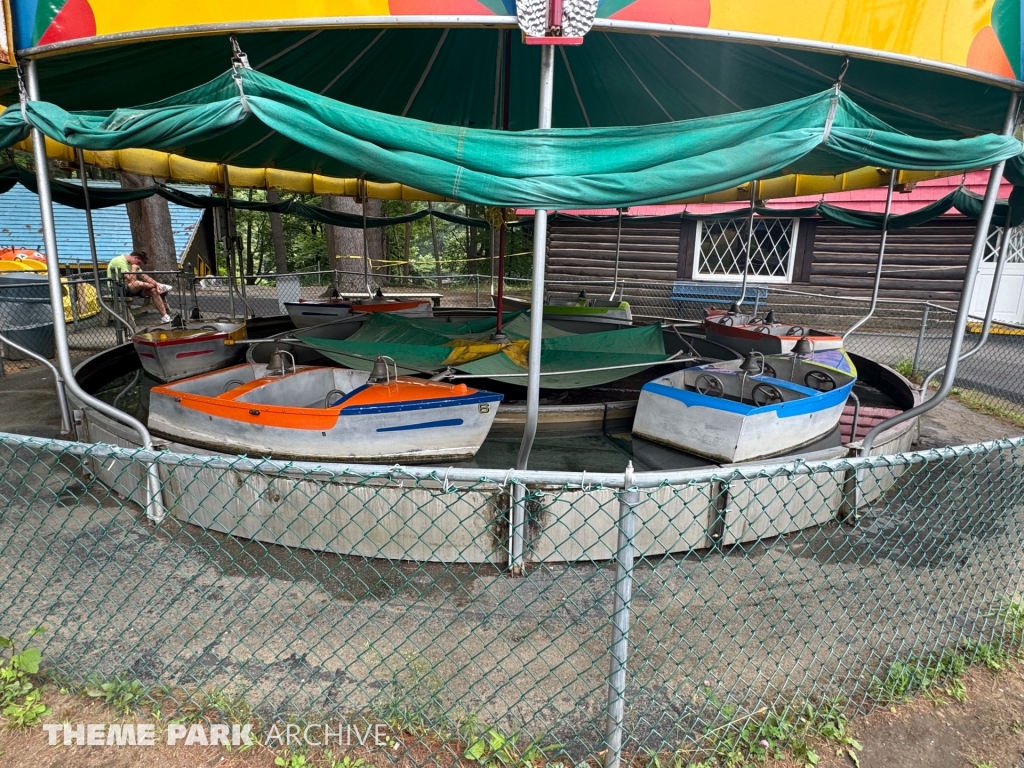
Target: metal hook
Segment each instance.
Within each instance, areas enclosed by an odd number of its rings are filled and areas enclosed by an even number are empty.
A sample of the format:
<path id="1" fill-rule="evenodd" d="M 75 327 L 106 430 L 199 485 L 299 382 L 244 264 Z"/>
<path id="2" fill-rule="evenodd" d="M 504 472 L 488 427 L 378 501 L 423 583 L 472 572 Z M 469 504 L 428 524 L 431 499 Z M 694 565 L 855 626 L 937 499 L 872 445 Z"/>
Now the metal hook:
<path id="1" fill-rule="evenodd" d="M 233 35 L 229 37 L 232 48 L 232 63 L 245 69 L 252 69 L 247 56 L 242 50 L 236 36 Z"/>
<path id="2" fill-rule="evenodd" d="M 844 78 L 849 68 L 850 61 L 849 56 L 845 57 L 838 76 L 835 82 L 834 86 L 838 92 L 840 89 Z"/>

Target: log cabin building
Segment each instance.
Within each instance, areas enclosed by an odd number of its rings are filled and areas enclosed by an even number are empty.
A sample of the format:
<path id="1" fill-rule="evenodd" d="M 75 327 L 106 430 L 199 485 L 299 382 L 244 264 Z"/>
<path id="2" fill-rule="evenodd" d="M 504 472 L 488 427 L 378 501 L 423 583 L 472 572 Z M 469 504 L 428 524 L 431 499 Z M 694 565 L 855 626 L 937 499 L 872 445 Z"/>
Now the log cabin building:
<path id="1" fill-rule="evenodd" d="M 727 283 L 740 281 L 747 226 L 745 211 L 738 204 L 634 207 L 622 219 L 618 277 L 628 280 L 669 282 L 696 290 L 703 283 Z M 846 297 L 871 295 L 880 236 L 877 230 L 856 228 L 817 218 L 756 218 L 749 279 L 752 284 Z M 888 233 L 881 288 L 882 299 L 924 300 L 952 307 L 958 303 L 976 222 L 953 210 L 921 226 Z M 583 212 L 610 216 L 602 222 L 564 214 L 553 218 L 549 226 L 547 279 L 611 280 L 615 272 L 615 251 L 618 231 L 614 211 Z M 1024 323 L 1024 227 L 1013 232 L 996 318 L 1004 322 Z M 973 193 L 984 194 L 987 171 L 924 182 L 894 196 L 893 214 L 914 211 L 949 194 L 963 182 Z M 884 209 L 885 189 L 873 189 L 825 195 L 825 201 L 840 208 L 881 213 Z M 998 231 L 993 230 L 971 310 L 983 314 L 991 281 Z M 822 198 L 795 198 L 769 201 L 769 207 L 779 210 L 810 207 Z M 718 215 L 732 210 L 738 217 L 722 220 Z M 1010 188 L 1005 183 L 999 198 L 1007 198 Z"/>

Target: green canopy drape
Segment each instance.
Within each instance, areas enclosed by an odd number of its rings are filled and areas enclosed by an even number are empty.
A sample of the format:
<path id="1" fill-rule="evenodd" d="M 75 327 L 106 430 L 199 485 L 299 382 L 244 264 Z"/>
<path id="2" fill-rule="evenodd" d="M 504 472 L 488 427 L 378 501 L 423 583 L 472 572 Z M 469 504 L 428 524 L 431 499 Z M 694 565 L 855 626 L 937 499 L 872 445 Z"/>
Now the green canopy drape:
<path id="1" fill-rule="evenodd" d="M 788 173 L 835 174 L 870 165 L 913 170 L 964 170 L 983 167 L 1020 154 L 1022 145 L 1013 137 L 986 135 L 956 140 L 924 140 L 895 130 L 834 89 L 781 104 L 705 118 L 641 126 L 508 132 L 438 125 L 357 108 L 280 81 L 254 70 L 237 68 L 204 85 L 156 103 L 132 109 L 72 113 L 46 102 L 29 102 L 24 109 L 9 109 L 0 118 L 0 146 L 9 146 L 26 137 L 31 124 L 56 141 L 84 149 L 103 150 L 142 148 L 170 151 L 197 159 L 220 162 L 253 139 L 274 131 L 292 142 L 280 152 L 278 168 L 335 175 L 365 175 L 372 180 L 401 182 L 449 198 L 495 206 L 535 208 L 616 207 L 658 203 L 716 192 L 749 181 Z"/>

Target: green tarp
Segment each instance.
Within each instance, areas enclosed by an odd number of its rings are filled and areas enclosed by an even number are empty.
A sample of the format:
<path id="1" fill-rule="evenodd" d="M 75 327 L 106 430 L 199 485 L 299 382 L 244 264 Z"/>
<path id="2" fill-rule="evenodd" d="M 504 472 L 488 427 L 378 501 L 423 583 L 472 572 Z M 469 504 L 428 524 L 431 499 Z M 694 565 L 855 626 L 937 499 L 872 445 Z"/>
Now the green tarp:
<path id="1" fill-rule="evenodd" d="M 297 336 L 329 358 L 345 366 L 369 371 L 377 354 L 391 357 L 403 373 L 441 370 L 447 366 L 456 340 L 486 343 L 496 327 L 495 319 L 452 324 L 444 320 L 415 319 L 376 313 L 346 341 L 316 338 L 299 332 Z M 541 379 L 541 387 L 567 389 L 601 385 L 644 370 L 651 365 L 667 359 L 661 329 L 656 325 L 585 334 L 575 334 L 544 324 L 540 369 Z M 498 349 L 490 355 L 451 366 L 463 372 L 526 387 L 526 368 Z M 522 343 L 529 335 L 529 313 L 508 314 L 503 330 L 513 342 Z M 635 366 L 621 369 L 558 374 L 561 371 L 577 371 L 610 366 Z"/>
<path id="2" fill-rule="evenodd" d="M 1019 154 L 1022 146 L 1016 138 L 991 135 L 955 140 L 927 140 L 900 133 L 833 89 L 782 104 L 707 118 L 633 127 L 508 132 L 438 125 L 357 108 L 296 87 L 250 69 L 235 69 L 200 87 L 145 107 L 73 114 L 47 102 L 30 102 L 24 107 L 27 121 L 55 140 L 83 149 L 104 150 L 143 148 L 171 151 L 202 160 L 222 162 L 256 129 L 274 131 L 293 142 L 279 157 L 278 167 L 400 182 L 447 197 L 487 205 L 535 208 L 616 207 L 664 202 L 716 192 L 749 181 L 787 173 L 834 174 L 872 165 L 910 170 L 961 170 L 984 167 Z M 0 118 L 0 146 L 10 146 L 28 134 L 20 109 L 9 109 Z"/>

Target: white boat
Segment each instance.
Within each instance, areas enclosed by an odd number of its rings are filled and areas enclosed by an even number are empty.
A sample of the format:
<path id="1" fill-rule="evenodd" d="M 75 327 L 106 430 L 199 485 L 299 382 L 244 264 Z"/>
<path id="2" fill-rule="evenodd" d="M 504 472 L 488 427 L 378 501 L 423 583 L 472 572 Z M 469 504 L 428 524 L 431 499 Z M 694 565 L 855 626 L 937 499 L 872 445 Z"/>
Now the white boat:
<path id="1" fill-rule="evenodd" d="M 194 322 L 178 328 L 168 325 L 155 327 L 134 335 L 131 340 L 143 368 L 150 376 L 164 382 L 174 381 L 221 368 L 239 360 L 244 353 L 244 346 L 233 344 L 245 337 L 245 324 L 241 322 Z"/>
<path id="2" fill-rule="evenodd" d="M 346 318 L 357 312 L 370 313 L 384 312 L 398 314 L 410 317 L 429 317 L 433 315 L 432 302 L 428 299 L 420 299 L 405 301 L 399 301 L 377 298 L 358 301 L 335 299 L 301 300 L 297 302 L 283 302 L 294 325 L 298 328 L 305 328 Z"/>
<path id="3" fill-rule="evenodd" d="M 856 378 L 856 368 L 842 349 L 807 355 L 789 355 L 759 358 L 752 353 L 742 360 L 718 362 L 682 370 L 653 380 L 642 387 L 632 433 L 636 435 L 723 463 L 741 462 L 785 454 L 822 438 L 837 427 Z"/>
<path id="4" fill-rule="evenodd" d="M 556 300 L 544 305 L 544 320 L 557 326 L 580 332 L 586 332 L 588 325 L 595 331 L 603 331 L 612 330 L 616 327 L 628 327 L 632 325 L 632 316 L 629 303 L 624 301 L 589 299 L 582 293 L 579 299 L 571 300 Z M 526 311 L 530 310 L 530 301 L 507 296 L 503 298 L 504 308 Z"/>
<path id="5" fill-rule="evenodd" d="M 455 384 L 390 375 L 381 361 L 371 372 L 329 367 L 288 365 L 287 354 L 275 353 L 268 364 L 244 364 L 151 389 L 149 427 L 155 434 L 208 449 L 252 456 L 349 462 L 401 463 L 467 460 L 475 455 L 490 429 L 503 395 Z"/>
<path id="6" fill-rule="evenodd" d="M 781 323 L 776 322 L 772 312 L 762 319 L 733 310 L 728 311 L 712 309 L 706 313 L 703 323 L 708 340 L 724 345 L 741 353 L 752 351 L 765 355 L 774 355 L 790 353 L 801 338 L 807 338 L 815 352 L 842 348 L 842 338 L 832 333 L 814 330 L 801 325 Z"/>

